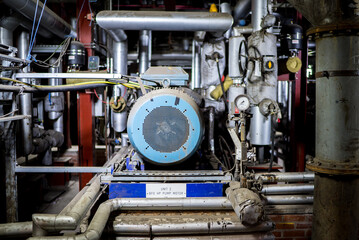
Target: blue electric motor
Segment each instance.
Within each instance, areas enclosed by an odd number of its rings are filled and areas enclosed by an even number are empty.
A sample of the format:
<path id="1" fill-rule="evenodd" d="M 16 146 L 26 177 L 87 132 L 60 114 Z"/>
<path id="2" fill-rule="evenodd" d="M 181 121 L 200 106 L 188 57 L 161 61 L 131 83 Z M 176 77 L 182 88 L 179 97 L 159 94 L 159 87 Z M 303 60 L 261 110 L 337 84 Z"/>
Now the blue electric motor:
<path id="1" fill-rule="evenodd" d="M 140 154 L 147 160 L 155 164 L 162 165 L 167 165 L 181 162 L 189 158 L 198 148 L 202 139 L 203 133 L 203 120 L 198 107 L 194 100 L 187 94 L 180 90 L 170 89 L 166 88 L 153 91 L 139 98 L 134 105 L 128 117 L 127 128 L 130 141 L 136 151 Z"/>

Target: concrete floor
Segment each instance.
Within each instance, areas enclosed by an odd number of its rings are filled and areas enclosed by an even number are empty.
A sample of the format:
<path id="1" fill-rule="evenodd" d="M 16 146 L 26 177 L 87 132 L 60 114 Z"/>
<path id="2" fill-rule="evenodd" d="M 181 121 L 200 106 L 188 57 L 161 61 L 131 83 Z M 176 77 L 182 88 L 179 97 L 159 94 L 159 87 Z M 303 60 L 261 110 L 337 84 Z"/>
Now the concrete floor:
<path id="1" fill-rule="evenodd" d="M 45 203 L 40 207 L 40 213 L 56 214 L 60 213 L 62 209 L 66 207 L 66 206 L 76 195 L 79 191 L 79 185 L 78 176 L 72 176 L 71 179 L 66 187 L 57 187 L 50 189 L 46 195 L 45 193 L 45 198 L 49 199 L 49 202 Z"/>

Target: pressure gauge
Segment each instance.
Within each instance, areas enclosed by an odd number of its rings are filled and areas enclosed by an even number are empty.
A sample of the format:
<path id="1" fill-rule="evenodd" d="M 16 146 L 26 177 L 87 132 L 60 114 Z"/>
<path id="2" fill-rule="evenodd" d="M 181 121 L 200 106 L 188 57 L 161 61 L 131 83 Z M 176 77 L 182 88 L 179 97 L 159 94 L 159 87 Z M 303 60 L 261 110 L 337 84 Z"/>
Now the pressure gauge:
<path id="1" fill-rule="evenodd" d="M 247 110 L 250 106 L 250 102 L 248 97 L 245 95 L 240 95 L 236 97 L 234 103 L 235 101 L 235 106 L 237 107 L 239 111 L 243 111 Z"/>

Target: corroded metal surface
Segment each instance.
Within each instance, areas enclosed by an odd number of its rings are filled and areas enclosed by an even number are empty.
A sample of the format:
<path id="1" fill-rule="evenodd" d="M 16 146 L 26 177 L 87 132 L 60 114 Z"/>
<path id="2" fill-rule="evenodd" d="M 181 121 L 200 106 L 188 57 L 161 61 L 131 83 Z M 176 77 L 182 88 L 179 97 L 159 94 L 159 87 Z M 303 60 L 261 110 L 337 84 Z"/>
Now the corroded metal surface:
<path id="1" fill-rule="evenodd" d="M 155 236 L 160 235 L 198 234 L 225 233 L 231 233 L 269 231 L 275 226 L 272 222 L 264 222 L 255 226 L 244 226 L 233 211 L 167 211 L 163 212 L 143 211 L 130 211 L 132 212 L 121 213 L 114 221 L 113 226 L 115 233 L 119 235 L 129 235 L 134 234 L 139 235 L 151 235 Z"/>

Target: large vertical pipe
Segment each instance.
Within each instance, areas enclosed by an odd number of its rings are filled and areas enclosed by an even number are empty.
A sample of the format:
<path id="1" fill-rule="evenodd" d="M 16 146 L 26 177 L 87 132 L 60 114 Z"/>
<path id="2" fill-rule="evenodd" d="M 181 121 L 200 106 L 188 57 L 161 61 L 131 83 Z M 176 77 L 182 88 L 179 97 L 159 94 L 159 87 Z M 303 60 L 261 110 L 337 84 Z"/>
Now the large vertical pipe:
<path id="1" fill-rule="evenodd" d="M 141 30 L 139 34 L 139 74 L 142 74 L 148 69 L 149 65 L 149 55 L 150 49 L 149 51 L 150 44 L 151 38 L 150 40 L 151 31 L 147 30 Z"/>
<path id="2" fill-rule="evenodd" d="M 1 136 L 0 147 L 0 153 L 2 157 L 0 159 L 4 158 L 5 162 L 5 186 L 6 208 L 6 218 L 7 222 L 14 222 L 18 221 L 18 212 L 17 189 L 17 177 L 15 173 L 16 161 L 16 142 L 15 125 L 15 121 L 5 123 L 4 131 Z M 13 104 L 12 110 L 16 109 L 14 104 Z"/>
<path id="3" fill-rule="evenodd" d="M 30 154 L 32 151 L 32 117 L 22 120 L 21 121 L 21 132 L 22 144 L 23 154 L 26 155 Z M 24 93 L 19 95 L 20 101 L 20 113 L 23 115 L 28 115 L 32 116 L 32 93 Z M 28 53 L 29 43 L 29 34 L 26 32 L 21 32 L 18 39 L 18 46 L 19 58 L 26 59 Z M 29 67 L 25 67 L 22 71 L 27 73 L 29 71 Z M 24 82 L 30 83 L 30 79 L 19 79 Z"/>
<path id="4" fill-rule="evenodd" d="M 56 131 L 63 133 L 63 111 L 50 111 L 48 114 L 49 119 L 52 120 L 52 128 Z M 64 107 L 64 101 L 63 103 L 64 98 L 64 94 L 61 92 L 54 92 L 52 93 L 48 93 L 50 94 L 50 98 L 54 101 L 60 101 L 59 105 L 60 103 L 62 106 L 62 110 Z M 50 78 L 48 82 L 49 85 L 53 86 L 62 85 L 62 79 Z M 61 72 L 61 63 L 59 67 L 53 67 L 49 68 L 49 72 L 52 73 L 56 73 Z M 53 64 L 55 61 L 55 59 L 50 59 L 50 64 Z"/>
<path id="5" fill-rule="evenodd" d="M 193 40 L 192 45 L 192 63 L 191 80 L 190 87 L 192 90 L 197 89 L 201 87 L 201 70 L 200 72 L 201 66 L 201 47 L 199 43 L 195 40 Z"/>
<path id="6" fill-rule="evenodd" d="M 126 75 L 127 73 L 127 56 L 128 50 L 127 39 L 123 39 L 120 41 L 113 41 L 113 67 L 114 73 L 117 73 Z M 127 121 L 127 111 L 117 112 L 112 111 L 112 126 L 116 133 L 117 132 L 122 132 L 125 130 Z M 122 96 L 126 97 L 125 96 L 126 92 L 127 93 L 126 89 L 123 85 L 113 86 L 113 97 L 116 98 Z"/>
<path id="7" fill-rule="evenodd" d="M 252 13 L 251 20 L 252 24 L 253 32 L 261 30 L 261 22 L 263 17 L 267 15 L 267 0 L 252 0 Z"/>
<path id="8" fill-rule="evenodd" d="M 0 43 L 3 44 L 10 46 L 14 45 L 13 44 L 13 31 L 5 28 L 4 27 L 0 27 Z"/>
<path id="9" fill-rule="evenodd" d="M 313 239 L 357 239 L 359 219 L 359 180 L 358 176 L 359 154 L 359 77 L 357 73 L 358 66 L 356 58 L 359 54 L 359 36 L 338 36 L 329 34 L 320 36 L 316 41 L 316 148 L 316 157 L 313 162 L 308 163 L 307 167 L 317 172 L 315 179 L 314 208 Z"/>

